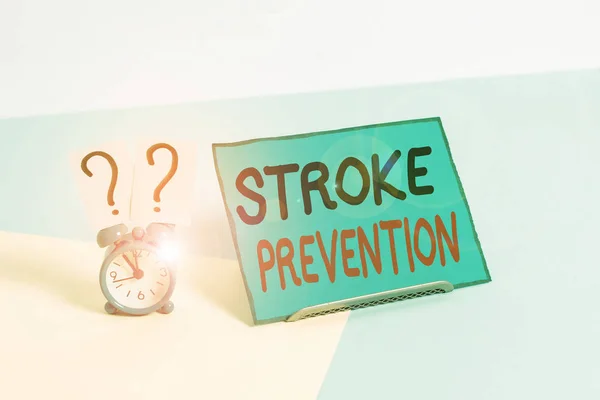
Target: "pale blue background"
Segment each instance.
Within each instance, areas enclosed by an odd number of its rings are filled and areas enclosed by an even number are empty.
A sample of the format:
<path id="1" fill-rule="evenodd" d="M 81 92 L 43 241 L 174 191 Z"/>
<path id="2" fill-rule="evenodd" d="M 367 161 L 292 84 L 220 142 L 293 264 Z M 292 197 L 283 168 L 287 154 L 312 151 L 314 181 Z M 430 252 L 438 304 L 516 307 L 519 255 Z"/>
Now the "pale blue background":
<path id="1" fill-rule="evenodd" d="M 143 134 L 145 128 L 161 127 L 166 133 L 197 136 L 201 152 L 199 184 L 205 184 L 195 223 L 213 224 L 210 236 L 198 229 L 195 239 L 201 252 L 234 257 L 212 162 L 210 142 L 250 139 L 262 132 L 266 137 L 433 116 L 441 116 L 494 282 L 456 291 L 450 294 L 352 312 L 322 388 L 319 400 L 352 399 L 532 399 L 596 399 L 600 388 L 598 359 L 600 355 L 599 271 L 596 250 L 600 223 L 598 182 L 600 137 L 600 70 L 474 80 L 281 97 L 121 111 L 105 111 L 84 115 L 0 121 L 2 209 L 0 216 L 0 229 L 87 239 L 95 233 L 88 229 L 65 164 L 66 148 L 99 142 L 123 132 Z M 209 127 L 202 131 L 186 129 L 191 119 Z M 117 122 L 126 115 L 129 122 L 119 129 Z M 41 154 L 44 147 L 53 151 L 45 157 Z"/>
<path id="2" fill-rule="evenodd" d="M 467 207 L 445 140 L 442 125 L 438 118 L 425 120 L 386 124 L 341 131 L 283 139 L 269 139 L 250 143 L 216 147 L 215 152 L 227 204 L 235 226 L 237 242 L 247 284 L 252 296 L 256 321 L 282 319 L 305 307 L 435 281 L 448 281 L 460 287 L 489 278 Z M 395 232 L 398 275 L 393 272 L 387 231 L 380 230 L 379 239 L 382 264 L 382 274 L 377 274 L 367 256 L 368 276 L 346 277 L 343 270 L 339 233 L 343 229 L 363 228 L 370 243 L 374 244 L 372 224 L 381 221 L 408 218 L 413 250 L 415 245 L 413 238 L 415 222 L 422 217 L 435 228 L 435 215 L 441 216 L 450 235 L 452 231 L 451 212 L 456 214 L 460 261 L 455 262 L 444 242 L 447 264 L 442 268 L 437 242 L 434 264 L 425 267 L 414 254 L 415 272 L 410 271 L 404 237 L 404 228 Z M 320 161 L 329 167 L 328 193 L 339 204 L 335 210 L 326 210 L 318 194 L 311 194 L 313 211 L 309 216 L 304 213 L 299 172 L 286 176 L 286 189 L 289 217 L 284 221 L 280 220 L 276 177 L 264 177 L 264 187 L 259 189 L 249 180 L 245 183 L 268 199 L 265 220 L 257 225 L 246 225 L 239 217 L 235 209 L 241 204 L 252 216 L 257 213 L 257 205 L 240 194 L 236 187 L 237 175 L 246 168 L 253 167 L 262 172 L 263 167 L 295 163 L 301 167 L 313 161 Z M 313 255 L 313 262 L 306 271 L 320 275 L 318 282 L 294 285 L 288 268 L 283 268 L 287 288 L 281 289 L 277 264 L 266 273 L 267 292 L 262 291 L 256 244 L 262 239 L 267 239 L 274 249 L 279 238 L 289 238 L 294 246 L 294 265 L 297 276 L 303 281 L 299 258 L 299 237 L 321 231 L 327 253 L 331 256 L 331 231 L 338 230 L 335 283 L 330 282 L 317 243 L 306 247 L 307 254 Z M 349 156 L 357 157 L 371 171 L 371 154 L 379 154 L 381 169 L 395 149 L 401 150 L 401 156 L 388 175 L 386 180 L 408 194 L 403 202 L 382 191 L 382 204 L 378 206 L 374 204 L 372 184 L 365 200 L 358 206 L 348 205 L 338 198 L 334 187 L 335 175 L 342 160 Z M 417 196 L 410 193 L 406 182 L 408 150 L 430 145 L 432 151 L 430 155 L 416 158 L 416 166 L 427 168 L 427 175 L 417 178 L 417 185 L 432 185 L 435 191 L 430 195 Z M 344 178 L 344 189 L 355 195 L 361 191 L 362 179 L 352 167 Z M 348 248 L 354 250 L 355 254 L 348 264 L 352 268 L 361 267 L 357 243 L 356 238 L 348 240 Z M 425 231 L 420 231 L 420 249 L 427 255 L 431 244 Z"/>

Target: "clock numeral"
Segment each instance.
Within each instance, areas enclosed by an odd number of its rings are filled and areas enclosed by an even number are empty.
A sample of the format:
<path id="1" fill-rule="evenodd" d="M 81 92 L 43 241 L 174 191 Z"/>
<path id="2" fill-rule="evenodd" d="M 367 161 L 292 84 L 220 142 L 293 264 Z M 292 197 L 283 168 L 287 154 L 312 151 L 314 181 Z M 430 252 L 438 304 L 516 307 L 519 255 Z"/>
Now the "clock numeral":
<path id="1" fill-rule="evenodd" d="M 145 295 L 140 291 L 138 294 L 138 296 L 137 296 L 139 300 L 143 300 L 145 299 Z"/>
<path id="2" fill-rule="evenodd" d="M 135 257 L 136 258 L 141 256 L 142 254 L 142 250 L 133 250 L 133 257 Z"/>
<path id="3" fill-rule="evenodd" d="M 167 269 L 165 268 L 161 268 L 160 271 L 161 271 L 160 274 L 162 277 L 166 277 L 168 273 L 167 274 Z"/>
<path id="4" fill-rule="evenodd" d="M 116 281 L 117 276 L 117 272 L 115 271 L 111 271 L 110 273 L 110 277 L 113 278 L 113 282 Z"/>

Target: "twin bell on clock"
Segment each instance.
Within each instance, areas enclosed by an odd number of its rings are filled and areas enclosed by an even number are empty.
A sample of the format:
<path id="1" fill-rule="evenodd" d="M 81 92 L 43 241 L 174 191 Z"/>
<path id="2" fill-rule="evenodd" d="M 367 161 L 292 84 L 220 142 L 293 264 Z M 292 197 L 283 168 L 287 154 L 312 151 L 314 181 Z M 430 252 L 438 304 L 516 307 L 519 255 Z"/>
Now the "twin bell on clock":
<path id="1" fill-rule="evenodd" d="M 102 292 L 106 299 L 105 311 L 110 314 L 144 315 L 156 312 L 167 314 L 171 313 L 175 307 L 170 299 L 175 286 L 175 267 L 168 246 L 174 234 L 174 225 L 162 223 L 150 223 L 147 228 L 135 227 L 129 233 L 127 226 L 122 223 L 100 230 L 97 236 L 97 243 L 102 248 L 106 248 L 104 259 L 100 271 L 100 284 Z"/>

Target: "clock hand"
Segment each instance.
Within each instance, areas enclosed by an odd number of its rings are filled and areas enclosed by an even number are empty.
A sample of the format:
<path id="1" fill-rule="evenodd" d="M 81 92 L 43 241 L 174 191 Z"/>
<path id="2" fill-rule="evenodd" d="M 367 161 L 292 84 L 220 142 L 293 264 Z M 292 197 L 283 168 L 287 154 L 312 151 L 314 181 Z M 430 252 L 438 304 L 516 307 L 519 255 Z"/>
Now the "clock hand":
<path id="1" fill-rule="evenodd" d="M 132 269 L 134 274 L 132 275 L 137 279 L 139 279 L 143 278 L 144 274 L 143 270 L 142 270 L 137 267 L 138 261 L 137 262 L 137 257 L 134 252 L 135 265 L 126 257 L 128 256 L 123 255 L 123 257 L 128 264 Z"/>
<path id="2" fill-rule="evenodd" d="M 132 279 L 136 278 L 134 277 L 136 276 L 132 276 L 130 277 L 118 280 L 113 281 L 113 283 L 121 282 L 124 281 Z"/>
<path id="3" fill-rule="evenodd" d="M 134 258 L 136 269 L 137 270 L 139 271 L 138 257 L 137 253 L 134 252 Z"/>
<path id="4" fill-rule="evenodd" d="M 125 260 L 130 267 L 131 267 L 134 272 L 138 270 L 138 268 L 126 257 L 128 256 L 123 255 L 124 260 Z M 136 263 L 137 265 L 137 260 Z"/>

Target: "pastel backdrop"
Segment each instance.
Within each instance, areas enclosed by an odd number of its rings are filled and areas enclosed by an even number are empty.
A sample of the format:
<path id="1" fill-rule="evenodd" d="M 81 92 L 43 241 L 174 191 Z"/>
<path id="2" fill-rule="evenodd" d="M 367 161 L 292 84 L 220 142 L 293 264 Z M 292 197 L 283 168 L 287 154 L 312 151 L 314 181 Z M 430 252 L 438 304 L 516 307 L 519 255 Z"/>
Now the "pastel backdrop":
<path id="1" fill-rule="evenodd" d="M 186 232 L 189 251 L 231 261 L 235 258 L 213 165 L 210 143 L 276 136 L 435 116 L 442 119 L 494 283 L 469 288 L 447 295 L 351 312 L 320 391 L 319 399 L 418 398 L 494 399 L 535 397 L 556 398 L 572 395 L 584 400 L 600 389 L 596 377 L 600 325 L 596 284 L 598 275 L 594 254 L 599 191 L 597 187 L 600 93 L 600 71 L 592 70 L 554 74 L 466 80 L 429 84 L 102 111 L 0 121 L 2 180 L 0 230 L 93 242 L 95 232 L 88 227 L 68 165 L 69 151 L 116 139 L 131 141 L 137 136 L 162 134 L 166 137 L 195 139 L 199 154 L 192 226 Z"/>

